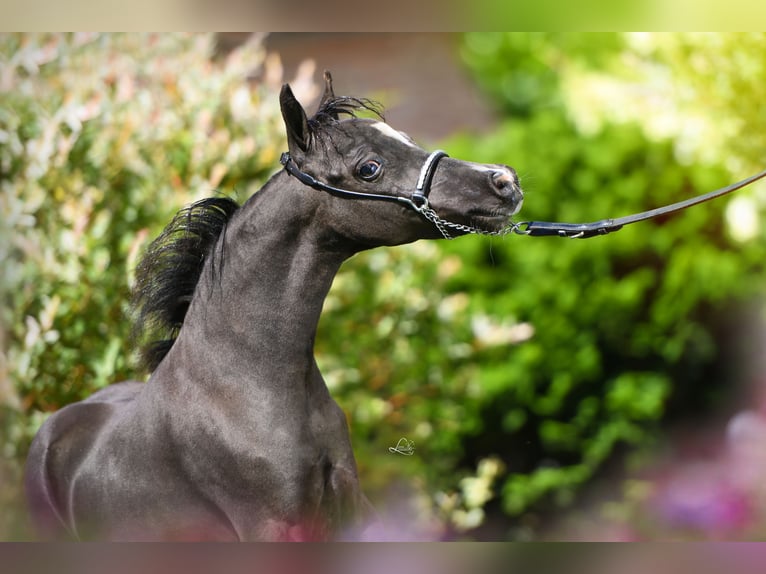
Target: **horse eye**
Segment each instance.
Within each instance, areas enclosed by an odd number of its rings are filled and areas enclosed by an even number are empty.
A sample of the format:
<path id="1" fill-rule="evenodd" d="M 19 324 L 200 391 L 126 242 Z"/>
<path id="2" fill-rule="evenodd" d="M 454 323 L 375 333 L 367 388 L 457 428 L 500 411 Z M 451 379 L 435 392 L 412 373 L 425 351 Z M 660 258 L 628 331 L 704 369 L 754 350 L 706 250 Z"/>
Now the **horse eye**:
<path id="1" fill-rule="evenodd" d="M 370 160 L 361 164 L 358 168 L 358 175 L 363 179 L 368 181 L 372 181 L 379 175 L 381 167 L 381 162 L 374 160 Z"/>

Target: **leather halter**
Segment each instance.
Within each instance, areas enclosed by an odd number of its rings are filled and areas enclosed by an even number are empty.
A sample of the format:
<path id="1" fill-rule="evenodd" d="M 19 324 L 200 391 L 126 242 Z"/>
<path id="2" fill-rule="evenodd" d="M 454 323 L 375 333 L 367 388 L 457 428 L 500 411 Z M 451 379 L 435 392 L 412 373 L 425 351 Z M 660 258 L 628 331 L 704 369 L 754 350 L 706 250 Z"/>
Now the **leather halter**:
<path id="1" fill-rule="evenodd" d="M 444 238 L 449 240 L 454 238 L 450 233 L 451 229 L 466 233 L 471 233 L 487 235 L 502 235 L 508 231 L 488 231 L 467 225 L 451 222 L 440 217 L 429 205 L 428 197 L 433 177 L 439 162 L 443 157 L 448 157 L 447 153 L 441 150 L 436 150 L 429 155 L 423 163 L 415 189 L 410 197 L 387 195 L 361 192 L 335 187 L 320 181 L 299 169 L 287 151 L 282 154 L 280 160 L 286 171 L 305 185 L 340 197 L 394 202 L 405 205 L 418 213 L 427 220 L 434 224 Z"/>
<path id="2" fill-rule="evenodd" d="M 406 205 L 421 214 L 429 206 L 428 197 L 433 177 L 439 162 L 443 157 L 448 157 L 447 153 L 441 150 L 436 150 L 430 154 L 422 165 L 419 177 L 414 190 L 410 197 L 388 195 L 361 192 L 335 187 L 320 181 L 299 169 L 288 152 L 281 154 L 280 162 L 288 173 L 296 178 L 302 183 L 312 188 L 330 193 L 337 196 L 355 199 L 362 199 L 395 202 Z"/>

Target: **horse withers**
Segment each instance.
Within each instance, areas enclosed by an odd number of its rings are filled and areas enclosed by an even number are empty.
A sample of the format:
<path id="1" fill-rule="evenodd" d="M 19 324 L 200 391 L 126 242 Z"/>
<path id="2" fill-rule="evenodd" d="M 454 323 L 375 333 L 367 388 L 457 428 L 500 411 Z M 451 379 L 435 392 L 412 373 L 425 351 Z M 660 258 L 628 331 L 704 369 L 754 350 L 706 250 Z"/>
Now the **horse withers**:
<path id="1" fill-rule="evenodd" d="M 341 263 L 364 249 L 473 233 L 503 234 L 523 199 L 515 171 L 506 166 L 470 163 L 427 151 L 384 122 L 376 106 L 367 100 L 335 96 L 328 73 L 317 113 L 309 118 L 287 84 L 279 96 L 290 151 L 282 157 L 284 167 L 241 206 L 226 198 L 207 199 L 183 209 L 148 249 L 137 270 L 134 300 L 141 353 L 151 374 L 147 382 L 123 382 L 106 387 L 85 400 L 62 408 L 44 423 L 31 446 L 26 469 L 26 489 L 33 518 L 45 538 L 128 540 L 319 540 L 358 537 L 376 516 L 361 491 L 345 415 L 330 395 L 313 356 L 314 340 L 322 305 Z M 357 117 L 363 108 L 378 114 L 373 117 Z"/>

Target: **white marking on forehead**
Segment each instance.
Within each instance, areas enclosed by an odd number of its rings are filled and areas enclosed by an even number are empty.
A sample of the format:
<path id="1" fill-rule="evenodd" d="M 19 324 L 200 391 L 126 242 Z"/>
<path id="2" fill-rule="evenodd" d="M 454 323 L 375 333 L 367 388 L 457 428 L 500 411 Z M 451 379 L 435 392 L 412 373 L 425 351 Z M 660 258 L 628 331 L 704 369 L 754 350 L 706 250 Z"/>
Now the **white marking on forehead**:
<path id="1" fill-rule="evenodd" d="M 477 171 L 482 172 L 496 172 L 501 170 L 500 166 L 491 166 L 480 164 L 471 163 L 471 168 Z"/>
<path id="2" fill-rule="evenodd" d="M 391 127 L 391 126 L 383 122 L 377 122 L 371 125 L 383 134 L 387 136 L 403 143 L 411 147 L 417 147 L 407 136 Z"/>

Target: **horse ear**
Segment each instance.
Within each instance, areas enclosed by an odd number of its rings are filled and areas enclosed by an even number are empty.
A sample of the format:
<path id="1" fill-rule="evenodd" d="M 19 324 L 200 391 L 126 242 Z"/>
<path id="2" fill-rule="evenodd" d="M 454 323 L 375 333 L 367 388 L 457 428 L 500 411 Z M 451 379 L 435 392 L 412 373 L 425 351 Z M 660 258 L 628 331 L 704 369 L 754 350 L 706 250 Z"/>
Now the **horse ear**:
<path id="1" fill-rule="evenodd" d="M 311 141 L 311 133 L 305 111 L 294 95 L 289 85 L 285 83 L 282 87 L 280 95 L 280 105 L 283 118 L 285 124 L 288 143 L 288 148 L 293 158 L 300 154 L 308 151 Z"/>
<path id="2" fill-rule="evenodd" d="M 335 96 L 332 84 L 333 80 L 331 75 L 329 71 L 325 69 L 324 74 L 324 79 L 325 83 L 324 92 L 320 100 L 318 109 L 322 110 L 329 101 L 335 99 Z M 332 117 L 336 120 L 339 119 L 337 112 L 326 112 Z"/>

